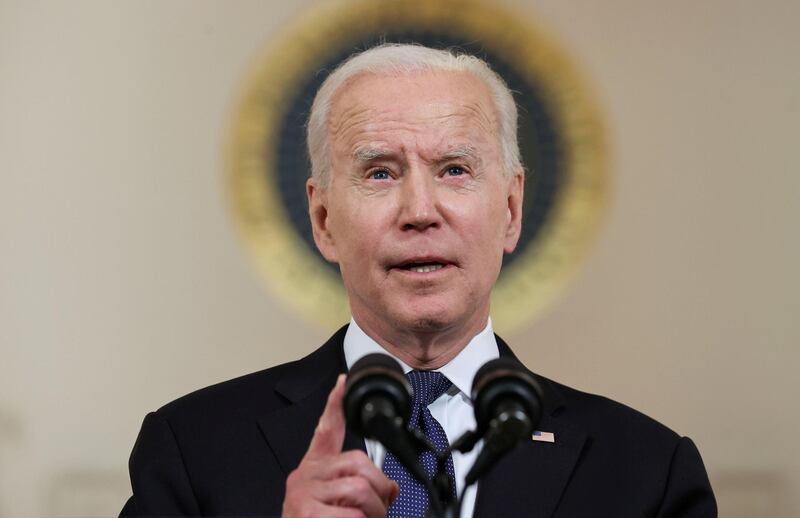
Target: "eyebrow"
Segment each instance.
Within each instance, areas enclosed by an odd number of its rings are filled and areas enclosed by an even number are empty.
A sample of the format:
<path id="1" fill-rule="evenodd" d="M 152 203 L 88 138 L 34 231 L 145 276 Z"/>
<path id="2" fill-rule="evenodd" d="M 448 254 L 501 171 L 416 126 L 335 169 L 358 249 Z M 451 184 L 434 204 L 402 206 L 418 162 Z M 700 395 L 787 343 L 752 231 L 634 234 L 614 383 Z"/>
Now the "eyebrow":
<path id="1" fill-rule="evenodd" d="M 469 158 L 474 160 L 478 160 L 478 155 L 475 147 L 471 146 L 463 146 L 448 151 L 441 155 L 440 161 L 444 161 L 459 158 Z"/>
<path id="2" fill-rule="evenodd" d="M 368 162 L 380 158 L 386 157 L 389 153 L 385 151 L 379 149 L 371 148 L 360 148 L 355 151 L 353 156 L 357 161 L 362 162 Z"/>
<path id="3" fill-rule="evenodd" d="M 452 149 L 442 154 L 436 161 L 440 162 L 460 158 L 466 158 L 478 160 L 478 155 L 474 146 L 463 146 Z M 374 148 L 359 148 L 354 153 L 354 158 L 360 162 L 368 162 L 380 158 L 385 158 L 393 153 Z"/>

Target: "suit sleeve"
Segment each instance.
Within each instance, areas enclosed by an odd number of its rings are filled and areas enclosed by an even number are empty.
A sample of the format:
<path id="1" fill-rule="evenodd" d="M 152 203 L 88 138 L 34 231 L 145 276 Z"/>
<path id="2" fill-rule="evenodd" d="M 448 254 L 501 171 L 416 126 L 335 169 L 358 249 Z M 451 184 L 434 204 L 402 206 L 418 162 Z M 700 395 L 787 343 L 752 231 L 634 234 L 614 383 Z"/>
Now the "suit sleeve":
<path id="1" fill-rule="evenodd" d="M 673 456 L 669 471 L 667 483 L 657 518 L 717 518 L 717 508 L 715 498 L 701 457 L 694 443 L 688 437 L 683 437 L 679 441 Z"/>
<path id="2" fill-rule="evenodd" d="M 199 515 L 201 512 L 190 482 L 177 441 L 168 421 L 157 413 L 153 412 L 146 416 L 130 457 L 129 469 L 133 494 L 120 513 L 120 517 L 137 516 L 176 516 Z"/>

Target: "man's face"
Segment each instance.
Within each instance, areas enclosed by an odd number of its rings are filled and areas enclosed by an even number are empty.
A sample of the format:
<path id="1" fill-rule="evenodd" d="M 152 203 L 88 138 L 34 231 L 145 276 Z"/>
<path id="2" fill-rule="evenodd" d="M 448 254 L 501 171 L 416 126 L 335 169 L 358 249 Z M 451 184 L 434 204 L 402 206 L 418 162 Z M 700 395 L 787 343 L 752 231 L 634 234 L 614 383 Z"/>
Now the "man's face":
<path id="1" fill-rule="evenodd" d="M 345 86 L 334 99 L 329 118 L 329 139 L 332 167 L 329 185 L 322 190 L 310 180 L 307 188 L 315 240 L 325 259 L 339 264 L 354 318 L 371 329 L 385 327 L 408 331 L 433 332 L 459 326 L 485 325 L 489 310 L 490 293 L 500 271 L 503 253 L 511 253 L 519 237 L 523 177 L 520 170 L 512 177 L 502 173 L 495 109 L 487 88 L 469 73 L 439 72 L 398 76 L 362 75 Z"/>

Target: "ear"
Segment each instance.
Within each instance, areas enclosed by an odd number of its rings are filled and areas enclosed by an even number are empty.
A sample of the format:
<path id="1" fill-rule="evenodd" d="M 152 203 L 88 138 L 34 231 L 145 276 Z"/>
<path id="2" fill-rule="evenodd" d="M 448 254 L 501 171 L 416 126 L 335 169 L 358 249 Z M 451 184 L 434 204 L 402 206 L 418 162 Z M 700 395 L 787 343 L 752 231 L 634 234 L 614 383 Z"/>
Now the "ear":
<path id="1" fill-rule="evenodd" d="M 311 223 L 314 240 L 317 247 L 320 252 L 327 261 L 334 263 L 338 263 L 334 240 L 329 228 L 328 221 L 328 194 L 327 189 L 321 188 L 316 185 L 313 178 L 309 178 L 306 183 L 306 190 L 309 209 L 309 215 Z"/>
<path id="2" fill-rule="evenodd" d="M 524 170 L 521 168 L 516 171 L 511 179 L 509 179 L 509 186 L 507 200 L 507 221 L 504 245 L 504 252 L 508 254 L 512 253 L 516 247 L 521 231 L 521 226 L 522 210 L 524 190 Z"/>

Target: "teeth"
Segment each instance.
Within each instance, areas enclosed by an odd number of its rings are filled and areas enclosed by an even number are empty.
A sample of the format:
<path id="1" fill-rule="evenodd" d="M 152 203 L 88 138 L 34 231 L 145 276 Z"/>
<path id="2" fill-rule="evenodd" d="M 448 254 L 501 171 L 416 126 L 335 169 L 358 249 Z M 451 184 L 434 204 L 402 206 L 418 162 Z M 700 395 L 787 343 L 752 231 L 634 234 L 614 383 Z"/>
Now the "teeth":
<path id="1" fill-rule="evenodd" d="M 428 265 L 412 267 L 411 270 L 418 273 L 426 273 L 440 269 L 444 266 L 440 264 L 436 264 L 438 265 Z"/>

